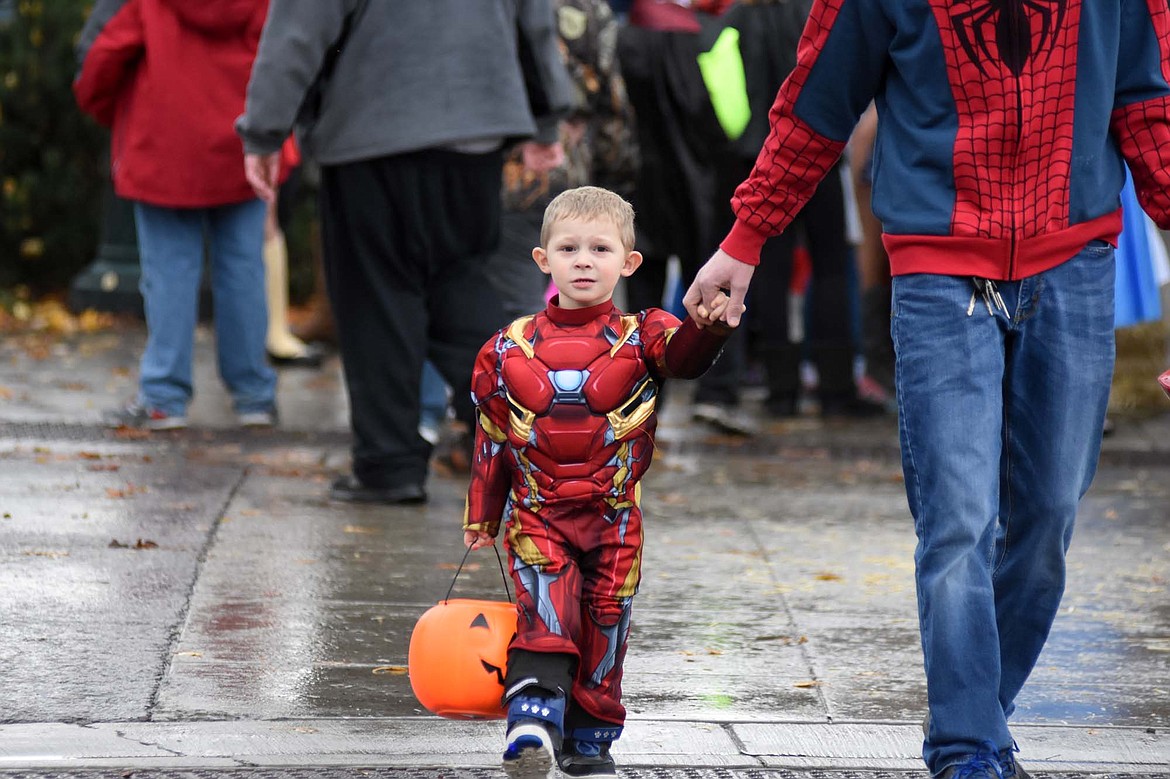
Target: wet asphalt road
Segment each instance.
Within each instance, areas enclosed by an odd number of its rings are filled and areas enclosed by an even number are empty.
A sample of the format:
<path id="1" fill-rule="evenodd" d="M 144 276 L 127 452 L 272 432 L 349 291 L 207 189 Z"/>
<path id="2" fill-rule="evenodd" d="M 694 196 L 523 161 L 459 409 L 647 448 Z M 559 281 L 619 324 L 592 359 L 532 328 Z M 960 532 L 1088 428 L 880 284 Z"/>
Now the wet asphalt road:
<path id="1" fill-rule="evenodd" d="M 370 738 L 370 723 L 420 753 L 390 765 L 491 765 L 499 723 L 453 723 L 429 717 L 416 703 L 404 672 L 410 631 L 419 614 L 445 594 L 461 554 L 462 478 L 435 475 L 426 507 L 389 509 L 331 503 L 323 498 L 328 482 L 348 461 L 344 402 L 335 359 L 322 372 L 286 371 L 281 379 L 282 430 L 247 433 L 233 431 L 206 342 L 201 347 L 193 430 L 147 436 L 116 434 L 97 427 L 98 414 L 132 394 L 138 332 L 85 336 L 52 346 L 44 360 L 17 339 L 0 348 L 0 768 L 111 765 L 84 761 L 102 755 L 120 765 L 153 765 L 151 754 L 120 754 L 100 741 L 106 725 L 134 742 L 235 767 L 249 751 L 229 736 L 266 744 L 268 722 L 305 736 L 286 765 L 388 765 L 368 754 L 344 764 L 336 740 Z M 900 480 L 894 423 L 886 419 L 842 428 L 811 418 L 761 425 L 761 437 L 748 444 L 709 435 L 686 421 L 683 390 L 674 393 L 663 415 L 661 450 L 643 491 L 648 540 L 624 686 L 632 723 L 618 756 L 646 777 L 660 765 L 725 766 L 738 771 L 791 768 L 913 771 L 924 697 L 913 588 L 913 533 Z M 1070 561 L 1068 594 L 1048 647 L 1019 702 L 1017 738 L 1032 768 L 1115 775 L 1161 774 L 1170 754 L 1170 419 L 1123 424 L 1083 505 Z M 495 557 L 482 551 L 457 582 L 456 597 L 503 596 Z M 826 726 L 853 729 L 854 755 L 817 755 Z M 37 745 L 69 746 L 79 751 L 73 762 L 36 761 Z M 84 756 L 77 734 L 98 739 Z M 183 742 L 221 747 L 184 752 Z"/>

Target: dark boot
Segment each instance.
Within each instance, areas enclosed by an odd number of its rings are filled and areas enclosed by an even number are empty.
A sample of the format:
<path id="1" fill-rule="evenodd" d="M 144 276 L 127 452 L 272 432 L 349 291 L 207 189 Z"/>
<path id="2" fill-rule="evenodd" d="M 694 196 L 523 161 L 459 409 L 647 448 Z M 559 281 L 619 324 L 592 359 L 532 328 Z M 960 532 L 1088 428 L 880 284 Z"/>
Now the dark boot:
<path id="1" fill-rule="evenodd" d="M 775 417 L 790 417 L 798 415 L 798 407 L 800 384 L 800 345 L 791 342 L 781 345 L 766 345 L 761 351 L 761 359 L 765 370 L 767 385 L 769 392 L 765 402 L 765 409 L 768 414 Z"/>

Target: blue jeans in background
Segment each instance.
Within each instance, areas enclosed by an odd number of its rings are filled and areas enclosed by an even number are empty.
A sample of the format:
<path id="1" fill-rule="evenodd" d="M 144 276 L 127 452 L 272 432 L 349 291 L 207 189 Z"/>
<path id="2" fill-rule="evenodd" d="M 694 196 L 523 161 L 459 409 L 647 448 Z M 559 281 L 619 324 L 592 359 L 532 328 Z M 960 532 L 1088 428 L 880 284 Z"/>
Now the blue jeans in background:
<path id="1" fill-rule="evenodd" d="M 988 306 L 969 278 L 919 274 L 894 277 L 892 334 L 896 351 L 896 377 L 905 486 L 917 536 L 916 580 L 930 719 L 923 757 L 933 774 L 984 748 L 1001 752 L 1014 744 L 1007 725 L 1016 698 L 1044 646 L 1065 586 L 1065 559 L 1079 502 L 1095 473 L 1114 362 L 1114 260 L 1111 246 L 1095 240 L 1069 261 L 1037 276 L 996 284 L 1007 311 Z"/>
<path id="2" fill-rule="evenodd" d="M 432 446 L 438 443 L 448 415 L 450 389 L 439 370 L 429 360 L 424 362 L 420 386 L 420 411 L 419 432 Z"/>
<path id="3" fill-rule="evenodd" d="M 237 414 L 274 410 L 276 374 L 267 362 L 265 350 L 267 323 L 264 270 L 262 254 L 266 205 L 258 199 L 239 204 L 199 209 L 175 209 L 135 203 L 135 213 L 141 269 L 140 290 L 143 296 L 148 335 L 140 367 L 139 403 L 175 415 L 184 415 L 193 394 L 192 362 L 206 239 L 210 256 L 210 274 L 219 374 L 230 391 Z"/>

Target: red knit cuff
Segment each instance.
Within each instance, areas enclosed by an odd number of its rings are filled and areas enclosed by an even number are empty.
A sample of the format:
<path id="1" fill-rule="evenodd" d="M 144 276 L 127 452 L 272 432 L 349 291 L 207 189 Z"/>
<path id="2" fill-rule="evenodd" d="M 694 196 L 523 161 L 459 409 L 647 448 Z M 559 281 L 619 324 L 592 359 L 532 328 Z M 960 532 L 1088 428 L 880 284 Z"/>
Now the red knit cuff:
<path id="1" fill-rule="evenodd" d="M 728 234 L 724 239 L 720 246 L 723 251 L 735 259 L 750 265 L 757 266 L 760 262 L 760 253 L 764 244 L 768 237 L 742 222 L 737 220 Z"/>

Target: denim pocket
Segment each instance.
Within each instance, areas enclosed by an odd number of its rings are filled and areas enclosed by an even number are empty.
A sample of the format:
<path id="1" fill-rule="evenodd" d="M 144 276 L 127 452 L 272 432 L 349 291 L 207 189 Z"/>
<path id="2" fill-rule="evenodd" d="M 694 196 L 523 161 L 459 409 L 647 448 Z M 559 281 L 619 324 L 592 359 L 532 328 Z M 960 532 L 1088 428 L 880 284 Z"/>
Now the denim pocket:
<path id="1" fill-rule="evenodd" d="M 1112 244 L 1101 239 L 1094 239 L 1087 243 L 1081 253 L 1087 256 L 1094 257 L 1103 258 L 1111 256 L 1115 250 Z"/>

